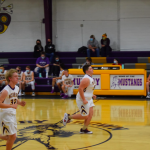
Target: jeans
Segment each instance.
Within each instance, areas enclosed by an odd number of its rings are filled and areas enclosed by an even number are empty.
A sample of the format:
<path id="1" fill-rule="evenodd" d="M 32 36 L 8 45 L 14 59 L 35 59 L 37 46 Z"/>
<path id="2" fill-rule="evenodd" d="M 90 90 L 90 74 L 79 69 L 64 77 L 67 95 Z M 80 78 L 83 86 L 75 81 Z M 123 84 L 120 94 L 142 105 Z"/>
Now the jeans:
<path id="1" fill-rule="evenodd" d="M 37 72 L 38 74 L 41 73 L 46 73 L 46 69 L 44 68 L 38 68 Z"/>
<path id="2" fill-rule="evenodd" d="M 96 55 L 98 58 L 100 54 L 99 48 L 97 48 L 95 49 Z M 91 57 L 90 56 L 91 51 L 94 53 L 91 49 L 87 49 L 87 57 Z"/>
<path id="3" fill-rule="evenodd" d="M 54 57 L 54 53 L 49 53 L 51 54 L 47 53 L 46 52 L 46 56 L 50 58 L 49 59 L 50 63 L 52 63 Z"/>

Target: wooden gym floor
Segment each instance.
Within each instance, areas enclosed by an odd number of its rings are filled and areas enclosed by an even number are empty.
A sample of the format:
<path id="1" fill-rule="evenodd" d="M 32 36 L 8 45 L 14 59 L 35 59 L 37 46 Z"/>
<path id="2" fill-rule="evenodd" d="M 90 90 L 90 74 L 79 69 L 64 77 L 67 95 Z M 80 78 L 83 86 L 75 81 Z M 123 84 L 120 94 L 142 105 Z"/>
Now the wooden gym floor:
<path id="1" fill-rule="evenodd" d="M 142 150 L 150 150 L 150 102 L 145 100 L 122 99 L 118 100 L 112 99 L 111 100 L 107 99 L 94 100 L 95 105 L 93 118 L 89 126 L 89 130 L 93 131 L 92 135 L 79 134 L 79 130 L 83 125 L 83 121 L 79 120 L 74 120 L 65 127 L 64 128 L 61 121 L 65 112 L 72 114 L 78 111 L 75 99 L 66 100 L 58 99 L 36 99 L 34 98 L 30 99 L 21 99 L 26 101 L 27 105 L 24 107 L 19 106 L 17 110 L 18 132 L 17 139 L 15 142 L 13 149 L 16 150 L 46 150 L 50 149 L 67 150 L 78 150 L 76 149 L 85 150 Z M 1 140 L 0 141 L 0 150 L 4 150 L 7 148 L 5 146 L 6 142 Z"/>

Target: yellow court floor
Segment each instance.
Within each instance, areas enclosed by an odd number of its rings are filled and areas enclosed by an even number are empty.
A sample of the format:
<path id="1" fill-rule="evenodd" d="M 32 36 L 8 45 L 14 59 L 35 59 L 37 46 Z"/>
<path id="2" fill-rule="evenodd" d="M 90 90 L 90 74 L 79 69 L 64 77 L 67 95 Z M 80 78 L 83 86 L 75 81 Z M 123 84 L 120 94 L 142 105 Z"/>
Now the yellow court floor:
<path id="1" fill-rule="evenodd" d="M 79 134 L 79 130 L 83 125 L 83 120 L 74 120 L 65 127 L 64 128 L 61 121 L 63 117 L 65 112 L 72 114 L 79 111 L 78 110 L 75 99 L 73 100 L 51 99 L 21 99 L 26 101 L 26 106 L 24 107 L 19 106 L 17 110 L 17 115 L 18 127 L 17 138 L 14 145 L 13 150 L 46 150 L 50 149 L 65 150 L 142 150 L 150 150 L 150 101 L 122 100 L 94 100 L 95 105 L 93 118 L 89 126 L 89 130 L 93 131 L 93 134 L 90 135 L 86 134 Z M 6 142 L 1 140 L 0 141 L 0 150 L 4 150 L 7 148 L 5 146 Z"/>

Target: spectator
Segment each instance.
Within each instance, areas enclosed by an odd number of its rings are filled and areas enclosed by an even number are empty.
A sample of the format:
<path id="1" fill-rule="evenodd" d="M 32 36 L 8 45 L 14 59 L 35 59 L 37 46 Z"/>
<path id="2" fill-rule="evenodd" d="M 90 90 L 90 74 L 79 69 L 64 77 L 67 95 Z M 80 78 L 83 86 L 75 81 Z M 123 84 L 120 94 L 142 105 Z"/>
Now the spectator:
<path id="1" fill-rule="evenodd" d="M 23 76 L 23 72 L 21 71 L 21 67 L 17 66 L 16 69 L 18 73 L 18 84 L 17 84 L 19 87 L 19 92 L 18 96 L 21 96 L 22 86 Z"/>
<path id="2" fill-rule="evenodd" d="M 120 65 L 121 66 L 123 64 L 120 64 L 118 59 L 115 58 L 112 65 Z"/>
<path id="3" fill-rule="evenodd" d="M 36 63 L 37 68 L 36 66 L 35 71 L 37 74 L 38 72 L 38 76 L 41 77 L 42 77 L 42 74 L 46 74 L 46 78 L 48 78 L 49 66 L 49 60 L 46 56 L 45 58 L 45 54 L 43 51 L 41 54 L 41 57 L 37 58 Z"/>
<path id="4" fill-rule="evenodd" d="M 147 93 L 147 97 L 145 98 L 150 98 L 150 93 L 149 89 L 150 83 L 150 73 L 147 79 L 146 85 Z"/>
<path id="5" fill-rule="evenodd" d="M 92 60 L 89 56 L 87 59 L 86 57 L 86 62 L 83 64 L 81 68 L 84 68 L 82 67 L 88 64 L 91 65 L 94 65 L 94 63 L 92 63 Z"/>
<path id="6" fill-rule="evenodd" d="M 35 96 L 35 91 L 34 93 L 35 89 L 35 86 L 34 73 L 35 72 L 31 71 L 30 66 L 26 66 L 26 70 L 23 74 L 23 80 L 22 87 L 23 91 L 22 95 L 25 95 L 25 86 L 31 85 L 32 92 L 32 96 Z"/>
<path id="7" fill-rule="evenodd" d="M 111 50 L 112 50 L 110 46 L 109 47 L 110 43 L 110 39 L 108 37 L 107 39 L 107 34 L 106 33 L 102 35 L 101 44 L 101 56 L 103 57 L 107 57 L 105 56 L 109 57 Z"/>
<path id="8" fill-rule="evenodd" d="M 52 69 L 53 76 L 59 76 L 60 68 L 60 64 L 61 62 L 58 55 L 57 57 L 56 55 L 55 60 L 53 64 Z"/>
<path id="9" fill-rule="evenodd" d="M 0 68 L 0 87 L 4 86 L 8 84 L 5 78 L 5 75 L 7 71 L 5 69 L 3 65 L 1 65 Z"/>
<path id="10" fill-rule="evenodd" d="M 46 55 L 49 59 L 50 63 L 52 63 L 55 52 L 55 45 L 52 44 L 51 39 L 49 39 L 48 38 L 47 43 L 45 47 L 45 51 Z"/>
<path id="11" fill-rule="evenodd" d="M 61 84 L 62 86 L 62 77 L 64 74 L 64 65 L 62 64 L 58 65 L 60 66 L 60 70 L 59 77 L 56 77 L 52 79 L 52 89 L 51 93 L 54 93 L 54 86 L 57 82 L 57 85 L 60 91 L 60 96 L 64 96 L 63 92 L 62 91 Z"/>
<path id="12" fill-rule="evenodd" d="M 40 57 L 41 52 L 43 52 L 43 48 L 41 42 L 42 41 L 38 39 L 36 42 L 36 45 L 34 47 L 34 57 L 36 58 Z"/>
<path id="13" fill-rule="evenodd" d="M 96 56 L 99 57 L 99 53 L 100 53 L 99 49 L 99 45 L 97 40 L 96 40 L 94 35 L 92 35 L 91 34 L 90 39 L 87 43 L 87 48 L 88 46 L 87 53 L 87 57 L 90 57 L 90 53 L 92 52 L 95 53 L 96 51 Z"/>

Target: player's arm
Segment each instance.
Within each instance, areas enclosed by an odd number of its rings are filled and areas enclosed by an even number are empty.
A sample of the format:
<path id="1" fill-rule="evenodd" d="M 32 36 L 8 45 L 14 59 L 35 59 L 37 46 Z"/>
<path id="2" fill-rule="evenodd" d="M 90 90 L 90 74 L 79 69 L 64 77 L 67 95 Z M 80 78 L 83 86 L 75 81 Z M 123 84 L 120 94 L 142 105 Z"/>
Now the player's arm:
<path id="1" fill-rule="evenodd" d="M 19 81 L 23 81 L 23 75 L 22 73 L 21 80 Z"/>
<path id="2" fill-rule="evenodd" d="M 85 99 L 84 94 L 84 93 L 86 89 L 89 85 L 90 84 L 90 80 L 88 78 L 84 78 L 84 80 L 83 78 L 79 86 L 79 93 L 82 99 L 84 104 L 87 104 L 89 102 Z"/>
<path id="3" fill-rule="evenodd" d="M 57 79 L 62 79 L 63 74 L 64 76 L 64 70 L 62 73 L 62 76 L 54 78 Z"/>
<path id="4" fill-rule="evenodd" d="M 23 81 L 25 82 L 26 81 L 25 78 L 25 73 L 23 73 Z"/>
<path id="5" fill-rule="evenodd" d="M 1 94 L 0 95 L 0 108 L 12 108 L 16 109 L 17 108 L 17 104 L 9 105 L 11 104 L 5 104 L 3 103 L 6 98 L 8 94 L 7 90 L 3 90 Z"/>
<path id="6" fill-rule="evenodd" d="M 34 81 L 34 72 L 32 72 L 32 79 L 28 82 Z"/>

